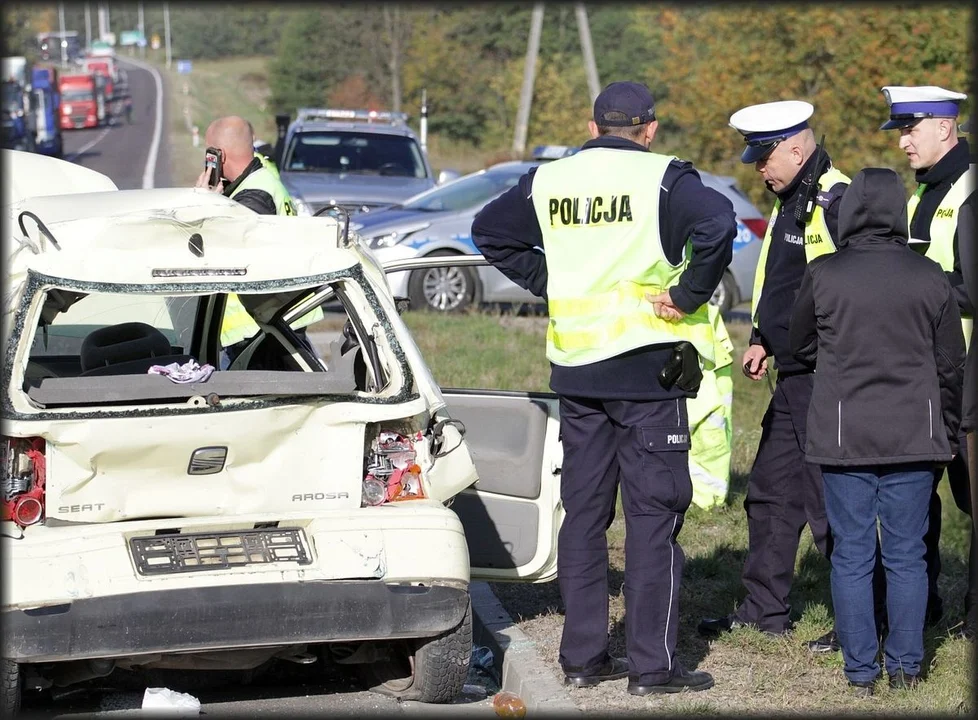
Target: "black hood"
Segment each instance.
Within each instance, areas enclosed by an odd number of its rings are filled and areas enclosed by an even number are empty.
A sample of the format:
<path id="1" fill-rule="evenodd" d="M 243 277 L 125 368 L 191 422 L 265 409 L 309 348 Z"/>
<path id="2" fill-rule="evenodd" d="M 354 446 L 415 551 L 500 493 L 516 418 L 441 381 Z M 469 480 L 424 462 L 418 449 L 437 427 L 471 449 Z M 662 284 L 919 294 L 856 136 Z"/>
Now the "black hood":
<path id="1" fill-rule="evenodd" d="M 891 241 L 907 244 L 909 234 L 907 204 L 904 185 L 899 175 L 892 170 L 881 168 L 865 168 L 857 174 L 842 196 L 839 215 L 840 246 L 870 241 Z"/>

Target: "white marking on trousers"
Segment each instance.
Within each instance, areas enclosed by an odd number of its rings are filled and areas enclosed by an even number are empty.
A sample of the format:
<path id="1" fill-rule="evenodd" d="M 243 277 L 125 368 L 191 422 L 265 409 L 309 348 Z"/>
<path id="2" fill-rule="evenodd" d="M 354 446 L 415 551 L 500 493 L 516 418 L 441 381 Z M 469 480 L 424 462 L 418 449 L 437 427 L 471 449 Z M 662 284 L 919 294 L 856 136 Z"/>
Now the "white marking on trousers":
<path id="1" fill-rule="evenodd" d="M 671 618 L 671 612 L 675 601 L 674 597 L 675 583 L 674 563 L 676 526 L 678 522 L 678 513 L 674 518 L 674 523 L 672 531 L 670 535 L 670 586 L 669 605 L 667 613 L 664 636 L 664 646 L 668 660 L 668 669 L 671 673 L 672 667 L 672 654 L 669 650 L 668 636 Z"/>
<path id="2" fill-rule="evenodd" d="M 933 419 L 932 400 L 930 399 L 928 400 L 929 410 L 930 436 L 931 439 L 933 439 Z"/>

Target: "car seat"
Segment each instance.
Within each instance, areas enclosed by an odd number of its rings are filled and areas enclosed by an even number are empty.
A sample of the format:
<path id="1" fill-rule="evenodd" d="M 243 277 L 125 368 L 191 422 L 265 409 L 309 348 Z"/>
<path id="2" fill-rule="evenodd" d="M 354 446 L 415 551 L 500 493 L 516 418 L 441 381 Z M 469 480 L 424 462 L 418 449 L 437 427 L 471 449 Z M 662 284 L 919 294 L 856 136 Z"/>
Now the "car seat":
<path id="1" fill-rule="evenodd" d="M 165 365 L 175 362 L 182 364 L 191 359 L 189 355 L 173 354 L 170 342 L 162 332 L 146 323 L 129 322 L 100 328 L 90 333 L 83 340 L 80 351 L 80 363 L 83 376 L 137 374 L 146 373 L 152 365 Z"/>

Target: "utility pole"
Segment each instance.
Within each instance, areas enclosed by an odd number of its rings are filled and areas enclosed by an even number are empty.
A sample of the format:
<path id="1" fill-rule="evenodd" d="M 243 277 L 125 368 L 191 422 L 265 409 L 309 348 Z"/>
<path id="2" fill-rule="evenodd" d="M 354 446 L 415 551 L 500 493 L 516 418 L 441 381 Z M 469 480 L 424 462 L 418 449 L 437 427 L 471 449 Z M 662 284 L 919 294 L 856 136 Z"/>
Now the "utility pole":
<path id="1" fill-rule="evenodd" d="M 166 57 L 166 67 L 168 70 L 171 66 L 171 49 L 170 26 L 168 3 L 164 1 L 163 5 L 164 11 L 165 49 Z"/>
<path id="2" fill-rule="evenodd" d="M 142 40 L 140 47 L 140 53 L 144 58 L 146 50 L 144 19 L 144 11 L 143 2 L 138 2 L 138 27 Z"/>
<path id="3" fill-rule="evenodd" d="M 531 25 L 527 51 L 524 68 L 524 76 L 516 122 L 512 151 L 514 158 L 522 156 L 526 146 L 527 132 L 535 78 L 536 66 L 543 20 L 544 5 L 541 1 L 534 5 L 531 18 Z"/>
<path id="4" fill-rule="evenodd" d="M 108 32 L 108 24 L 107 11 L 104 4 L 100 2 L 98 6 L 98 38 L 101 42 Z"/>
<path id="5" fill-rule="evenodd" d="M 587 13 L 583 3 L 578 2 L 575 8 L 584 63 L 592 104 L 596 99 L 600 91 L 600 87 L 593 49 Z"/>
<path id="6" fill-rule="evenodd" d="M 59 2 L 59 15 L 60 33 L 61 35 L 59 44 L 61 51 L 61 62 L 62 68 L 67 67 L 67 41 L 65 35 L 64 2 Z"/>
<path id="7" fill-rule="evenodd" d="M 85 2 L 85 15 L 86 37 L 86 48 L 91 48 L 91 23 L 90 6 L 88 2 Z"/>

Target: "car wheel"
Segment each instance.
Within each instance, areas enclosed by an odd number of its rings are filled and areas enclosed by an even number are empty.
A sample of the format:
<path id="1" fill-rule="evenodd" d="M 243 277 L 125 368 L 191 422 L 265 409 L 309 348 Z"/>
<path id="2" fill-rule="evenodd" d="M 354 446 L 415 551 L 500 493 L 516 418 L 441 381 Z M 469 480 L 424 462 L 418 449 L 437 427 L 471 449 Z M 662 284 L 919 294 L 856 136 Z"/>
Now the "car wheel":
<path id="1" fill-rule="evenodd" d="M 465 310 L 477 302 L 479 295 L 479 279 L 474 269 L 467 267 L 440 267 L 414 271 L 409 278 L 408 293 L 412 308 L 443 312 L 459 312 Z M 455 255 L 456 253 L 445 251 L 435 251 L 430 257 Z"/>
<path id="2" fill-rule="evenodd" d="M 2 701 L 3 717 L 12 717 L 18 713 L 21 705 L 22 689 L 20 666 L 12 660 L 2 659 L 2 687 L 3 697 Z"/>
<path id="3" fill-rule="evenodd" d="M 362 678 L 372 691 L 393 697 L 401 701 L 409 700 L 427 703 L 448 703 L 455 699 L 461 692 L 468 674 L 472 650 L 472 636 L 471 603 L 468 603 L 462 620 L 457 627 L 438 636 L 398 644 L 389 660 L 359 666 Z"/>
<path id="4" fill-rule="evenodd" d="M 716 289 L 709 302 L 713 305 L 718 307 L 721 313 L 726 313 L 738 302 L 738 294 L 735 281 L 730 273 L 725 273 L 721 282 Z"/>

